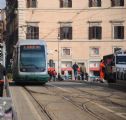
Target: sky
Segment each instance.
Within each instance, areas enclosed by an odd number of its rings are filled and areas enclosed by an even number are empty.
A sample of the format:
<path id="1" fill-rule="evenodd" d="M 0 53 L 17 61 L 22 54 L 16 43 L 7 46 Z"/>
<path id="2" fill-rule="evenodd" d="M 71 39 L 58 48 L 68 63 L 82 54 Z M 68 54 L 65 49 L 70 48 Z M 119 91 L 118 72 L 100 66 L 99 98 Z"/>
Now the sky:
<path id="1" fill-rule="evenodd" d="M 0 0 L 0 9 L 3 9 L 5 6 L 5 0 Z"/>

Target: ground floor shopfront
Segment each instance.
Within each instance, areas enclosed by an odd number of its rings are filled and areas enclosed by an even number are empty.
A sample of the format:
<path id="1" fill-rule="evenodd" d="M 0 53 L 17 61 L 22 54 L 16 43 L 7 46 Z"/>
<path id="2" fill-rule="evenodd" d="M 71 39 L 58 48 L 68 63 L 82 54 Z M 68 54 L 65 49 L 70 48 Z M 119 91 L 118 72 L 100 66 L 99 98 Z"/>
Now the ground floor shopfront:
<path id="1" fill-rule="evenodd" d="M 90 60 L 68 60 L 54 61 L 53 67 L 54 67 L 57 72 L 58 73 L 62 74 L 60 75 L 64 77 L 64 71 L 67 70 L 69 75 L 69 79 L 74 79 L 73 71 L 72 67 L 75 62 L 77 63 L 79 67 L 83 64 L 85 64 L 86 68 L 86 72 L 87 72 L 89 77 L 92 78 L 98 78 L 99 76 L 99 69 L 100 59 L 94 59 L 96 60 L 92 59 L 88 59 Z M 80 75 L 79 70 L 78 68 L 78 76 Z"/>

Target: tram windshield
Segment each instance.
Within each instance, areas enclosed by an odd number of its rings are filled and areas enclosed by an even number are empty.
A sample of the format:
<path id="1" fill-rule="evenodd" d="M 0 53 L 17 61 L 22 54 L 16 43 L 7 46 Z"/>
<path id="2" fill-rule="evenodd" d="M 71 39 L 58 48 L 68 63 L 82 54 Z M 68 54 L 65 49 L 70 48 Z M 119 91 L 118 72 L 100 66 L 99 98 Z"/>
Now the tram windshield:
<path id="1" fill-rule="evenodd" d="M 116 56 L 116 64 L 122 64 L 126 65 L 126 56 Z"/>
<path id="2" fill-rule="evenodd" d="M 45 52 L 45 48 L 44 46 L 36 45 L 22 45 L 20 48 L 20 71 L 23 72 L 44 72 L 46 69 L 46 63 Z"/>

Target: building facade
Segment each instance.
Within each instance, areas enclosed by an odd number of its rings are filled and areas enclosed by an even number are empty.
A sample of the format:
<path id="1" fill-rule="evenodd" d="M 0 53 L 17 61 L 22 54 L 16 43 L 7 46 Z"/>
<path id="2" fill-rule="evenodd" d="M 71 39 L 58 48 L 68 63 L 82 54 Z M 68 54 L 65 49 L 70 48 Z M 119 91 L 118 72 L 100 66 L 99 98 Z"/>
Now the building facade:
<path id="1" fill-rule="evenodd" d="M 90 76 L 98 75 L 99 67 L 99 62 L 105 54 L 110 54 L 119 49 L 126 49 L 126 28 L 125 30 L 126 24 L 126 5 L 125 0 L 52 0 L 54 1 L 48 0 L 6 0 L 7 4 L 7 16 L 8 40 L 7 44 L 8 54 L 8 59 L 10 59 L 12 55 L 12 48 L 8 47 L 15 44 L 18 40 L 25 39 L 23 40 L 30 39 L 42 39 L 46 41 L 48 49 L 48 59 L 53 61 L 51 66 L 55 67 L 58 72 L 62 73 L 62 70 L 67 67 L 71 72 L 71 67 L 76 61 L 79 65 L 85 63 L 88 72 Z"/>
<path id="2" fill-rule="evenodd" d="M 5 25 L 6 23 L 5 18 L 6 20 L 5 14 L 5 10 L 4 9 L 0 9 L 0 63 L 4 65 L 5 67 L 5 63 L 6 51 L 5 47 L 6 48 L 5 46 L 5 40 L 6 42 L 5 37 L 6 26 Z"/>

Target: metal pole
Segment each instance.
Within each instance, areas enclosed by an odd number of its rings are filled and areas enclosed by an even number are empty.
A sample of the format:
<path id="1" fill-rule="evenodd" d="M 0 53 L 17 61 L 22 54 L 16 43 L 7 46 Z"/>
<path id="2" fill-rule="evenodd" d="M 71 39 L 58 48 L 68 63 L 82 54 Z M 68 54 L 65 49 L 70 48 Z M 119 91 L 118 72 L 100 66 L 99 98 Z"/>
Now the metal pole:
<path id="1" fill-rule="evenodd" d="M 58 74 L 59 72 L 59 36 L 58 39 L 58 52 L 57 50 L 58 54 Z"/>

